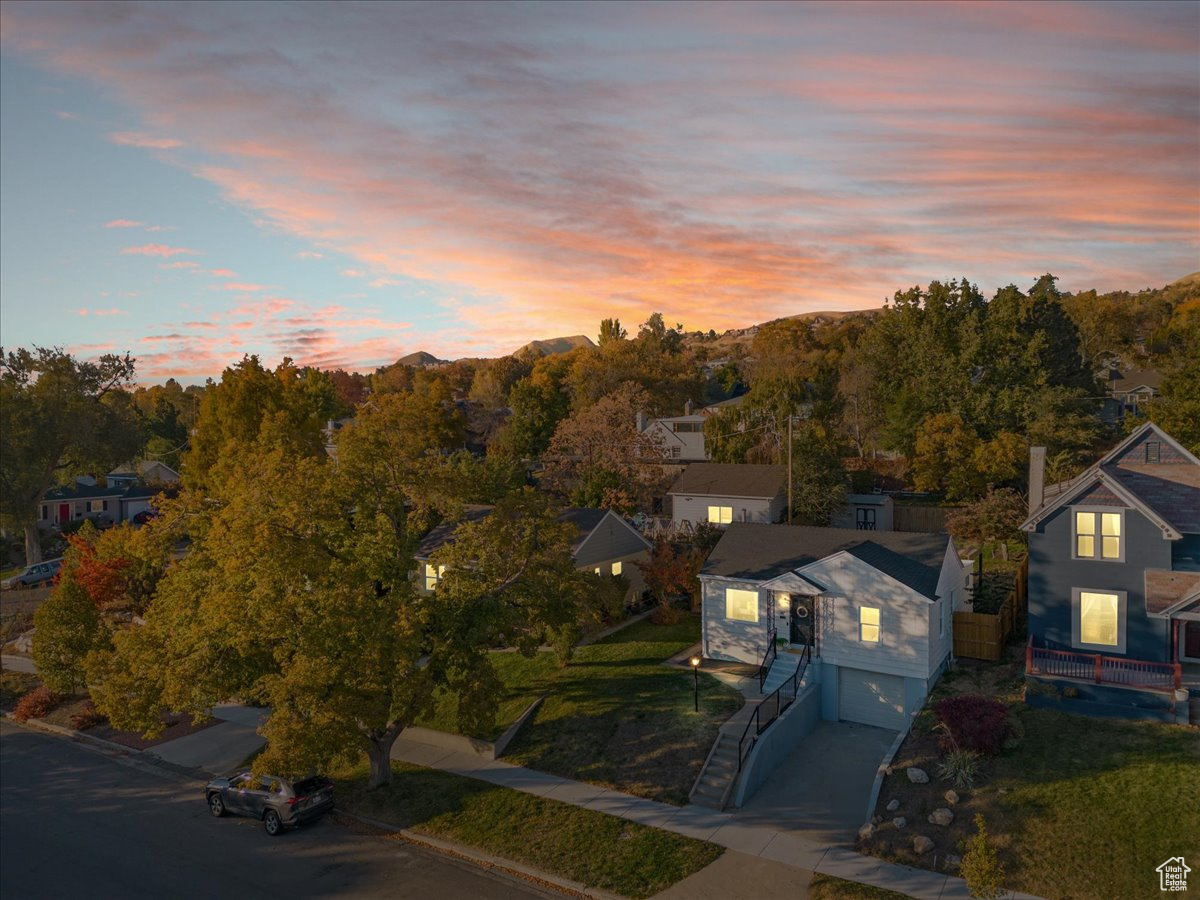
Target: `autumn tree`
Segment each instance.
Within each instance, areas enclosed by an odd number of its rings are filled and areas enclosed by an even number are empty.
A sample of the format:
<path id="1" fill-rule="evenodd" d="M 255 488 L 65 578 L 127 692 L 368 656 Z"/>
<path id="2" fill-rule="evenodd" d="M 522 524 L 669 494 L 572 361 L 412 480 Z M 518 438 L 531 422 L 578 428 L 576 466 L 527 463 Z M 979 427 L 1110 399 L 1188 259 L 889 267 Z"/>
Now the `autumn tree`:
<path id="1" fill-rule="evenodd" d="M 601 321 L 598 338 L 598 345 L 602 346 L 610 342 L 617 341 L 624 341 L 627 337 L 627 331 L 621 326 L 619 318 L 606 318 Z"/>
<path id="2" fill-rule="evenodd" d="M 973 497 L 979 488 L 978 472 L 971 463 L 980 443 L 977 435 L 957 414 L 935 414 L 928 417 L 918 429 L 915 444 L 915 455 L 912 461 L 912 473 L 917 490 L 943 492 L 949 500 Z"/>
<path id="3" fill-rule="evenodd" d="M 546 449 L 558 425 L 569 413 L 569 399 L 565 393 L 546 380 L 539 381 L 527 377 L 514 384 L 509 393 L 508 400 L 512 413 L 491 447 L 499 452 L 520 459 L 537 458 Z"/>
<path id="4" fill-rule="evenodd" d="M 630 512 L 647 505 L 652 494 L 663 486 L 661 438 L 637 431 L 636 414 L 647 406 L 648 394 L 636 385 L 625 384 L 590 407 L 566 419 L 558 426 L 543 458 L 546 464 L 546 484 L 569 498 L 574 505 L 610 508 Z"/>
<path id="5" fill-rule="evenodd" d="M 946 527 L 961 548 L 969 545 L 980 546 L 989 542 L 1001 542 L 999 556 L 1007 559 L 1007 542 L 1021 540 L 1023 535 L 1019 528 L 1027 514 L 1027 504 L 1017 492 L 1010 488 L 1001 488 L 988 491 L 983 497 L 963 507 L 950 511 L 946 518 Z"/>
<path id="6" fill-rule="evenodd" d="M 675 599 L 682 595 L 691 593 L 693 611 L 699 611 L 700 591 L 697 577 L 704 560 L 704 555 L 699 549 L 676 544 L 661 538 L 652 548 L 648 560 L 636 562 L 648 589 L 658 602 L 658 606 L 653 615 L 653 620 L 659 624 L 673 624 L 679 620 L 679 614 L 675 607 Z"/>
<path id="7" fill-rule="evenodd" d="M 135 362 L 130 356 L 105 355 L 94 361 L 81 361 L 56 348 L 32 348 L 0 353 L 0 519 L 7 527 L 24 532 L 26 559 L 30 564 L 42 559 L 37 524 L 37 508 L 47 490 L 78 475 L 107 471 L 137 455 L 146 440 L 127 388 L 134 378 Z"/>

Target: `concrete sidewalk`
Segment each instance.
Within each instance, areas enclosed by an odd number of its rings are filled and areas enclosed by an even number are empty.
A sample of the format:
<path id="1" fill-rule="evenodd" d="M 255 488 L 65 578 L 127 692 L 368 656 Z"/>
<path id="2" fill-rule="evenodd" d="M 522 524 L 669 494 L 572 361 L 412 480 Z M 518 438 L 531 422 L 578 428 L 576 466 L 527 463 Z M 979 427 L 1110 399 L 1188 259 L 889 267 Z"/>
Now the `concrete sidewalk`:
<path id="1" fill-rule="evenodd" d="M 270 709 L 249 707 L 233 704 L 219 704 L 213 711 L 213 717 L 220 720 L 218 724 L 179 738 L 151 747 L 146 752 L 174 765 L 190 769 L 200 769 L 213 774 L 224 774 L 238 767 L 249 756 L 265 744 L 265 740 L 258 734 L 257 729 L 270 713 Z"/>
<path id="2" fill-rule="evenodd" d="M 969 900 L 970 895 L 962 879 L 919 869 L 897 865 L 838 846 L 811 840 L 786 830 L 740 822 L 735 814 L 693 806 L 675 807 L 588 784 L 407 739 L 402 735 L 393 748 L 392 759 L 440 770 L 613 815 L 645 825 L 712 842 L 747 855 L 780 862 L 795 869 L 826 874 L 851 881 L 897 891 L 922 900 Z M 1037 900 L 1027 894 L 1006 894 L 1014 900 Z"/>

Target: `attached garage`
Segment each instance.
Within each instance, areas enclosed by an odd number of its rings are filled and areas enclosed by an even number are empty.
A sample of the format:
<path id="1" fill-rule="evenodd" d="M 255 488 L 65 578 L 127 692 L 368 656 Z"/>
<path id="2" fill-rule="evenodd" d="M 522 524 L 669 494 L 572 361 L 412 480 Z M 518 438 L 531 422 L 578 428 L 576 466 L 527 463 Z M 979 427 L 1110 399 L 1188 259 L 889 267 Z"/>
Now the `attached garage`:
<path id="1" fill-rule="evenodd" d="M 904 677 L 841 667 L 838 676 L 839 720 L 847 721 L 898 730 L 904 727 Z"/>

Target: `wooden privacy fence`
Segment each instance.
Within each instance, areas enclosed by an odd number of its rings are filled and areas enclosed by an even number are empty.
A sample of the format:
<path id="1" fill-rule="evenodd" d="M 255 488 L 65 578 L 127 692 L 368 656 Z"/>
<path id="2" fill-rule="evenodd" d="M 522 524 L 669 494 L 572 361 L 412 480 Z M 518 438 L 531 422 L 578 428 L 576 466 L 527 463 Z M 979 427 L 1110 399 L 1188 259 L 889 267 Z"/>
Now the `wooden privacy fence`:
<path id="1" fill-rule="evenodd" d="M 897 504 L 893 508 L 893 527 L 894 531 L 911 532 L 925 532 L 936 533 L 945 531 L 945 510 L 937 506 L 905 506 Z"/>
<path id="2" fill-rule="evenodd" d="M 1014 588 L 1008 595 L 996 614 L 953 612 L 953 644 L 955 657 L 1000 661 L 1005 643 L 1024 614 L 1026 600 L 1028 559 L 1026 556 L 1014 577 Z"/>

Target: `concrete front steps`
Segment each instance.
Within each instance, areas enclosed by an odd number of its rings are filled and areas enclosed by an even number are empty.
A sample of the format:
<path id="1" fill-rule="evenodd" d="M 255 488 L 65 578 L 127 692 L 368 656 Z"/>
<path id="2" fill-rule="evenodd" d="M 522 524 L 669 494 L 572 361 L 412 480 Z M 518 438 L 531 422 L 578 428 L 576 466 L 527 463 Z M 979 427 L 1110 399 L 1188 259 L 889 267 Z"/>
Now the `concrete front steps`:
<path id="1" fill-rule="evenodd" d="M 719 811 L 724 809 L 732 787 L 738 773 L 738 737 L 731 732 L 722 731 L 713 747 L 689 798 L 691 803 Z"/>
<path id="2" fill-rule="evenodd" d="M 783 653 L 776 658 L 768 672 L 762 691 L 763 696 L 768 696 L 790 679 L 795 672 L 801 657 L 791 653 Z"/>

